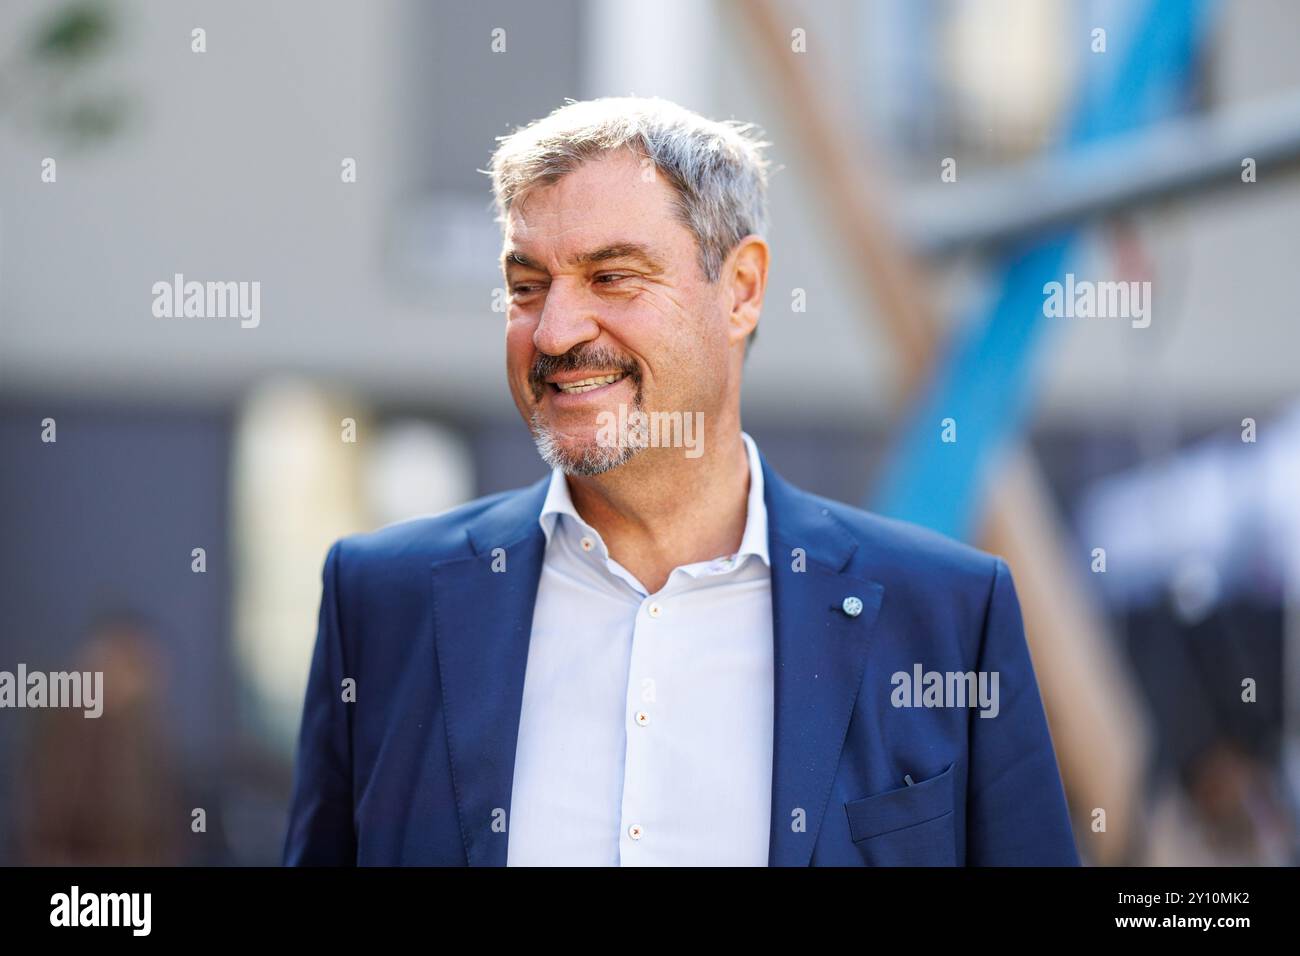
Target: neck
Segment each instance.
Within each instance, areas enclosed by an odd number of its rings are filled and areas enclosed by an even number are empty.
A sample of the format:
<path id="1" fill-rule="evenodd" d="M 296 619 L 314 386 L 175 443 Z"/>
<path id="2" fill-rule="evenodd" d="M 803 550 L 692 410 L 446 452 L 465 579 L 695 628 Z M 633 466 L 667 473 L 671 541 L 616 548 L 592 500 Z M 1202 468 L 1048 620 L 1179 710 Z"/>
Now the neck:
<path id="1" fill-rule="evenodd" d="M 749 483 L 749 457 L 737 424 L 723 436 L 713 436 L 705 453 L 696 459 L 686 458 L 680 448 L 652 448 L 643 450 L 629 462 L 601 476 L 567 478 L 574 506 L 583 519 L 599 532 L 613 558 L 635 575 L 651 594 L 661 589 L 675 567 L 735 553 L 739 548 L 746 524 Z"/>

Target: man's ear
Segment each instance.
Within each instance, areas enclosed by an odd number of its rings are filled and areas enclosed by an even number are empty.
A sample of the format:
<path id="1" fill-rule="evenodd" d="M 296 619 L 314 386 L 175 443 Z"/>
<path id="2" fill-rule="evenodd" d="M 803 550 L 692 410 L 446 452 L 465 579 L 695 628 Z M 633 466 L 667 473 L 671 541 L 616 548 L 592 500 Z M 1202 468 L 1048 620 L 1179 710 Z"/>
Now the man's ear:
<path id="1" fill-rule="evenodd" d="M 769 247 L 763 239 L 754 234 L 744 238 L 730 254 L 724 267 L 723 279 L 728 283 L 730 293 L 729 338 L 733 345 L 750 337 L 757 327 L 763 303 L 767 279 L 770 255 Z"/>

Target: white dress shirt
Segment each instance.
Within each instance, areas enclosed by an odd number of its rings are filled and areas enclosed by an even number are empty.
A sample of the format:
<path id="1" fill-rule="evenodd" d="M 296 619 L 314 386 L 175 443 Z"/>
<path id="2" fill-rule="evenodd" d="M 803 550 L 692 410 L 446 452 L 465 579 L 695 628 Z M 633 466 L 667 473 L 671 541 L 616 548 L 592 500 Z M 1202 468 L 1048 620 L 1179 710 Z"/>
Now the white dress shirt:
<path id="1" fill-rule="evenodd" d="M 563 473 L 556 469 L 539 519 L 547 540 L 533 620 L 522 701 L 508 833 L 508 865 L 767 865 L 769 848 L 773 739 L 773 638 L 769 558 L 762 470 L 754 441 L 742 433 L 751 466 L 746 524 L 738 553 L 675 568 L 661 590 L 652 594 L 610 555 L 600 535 L 576 513 Z"/>

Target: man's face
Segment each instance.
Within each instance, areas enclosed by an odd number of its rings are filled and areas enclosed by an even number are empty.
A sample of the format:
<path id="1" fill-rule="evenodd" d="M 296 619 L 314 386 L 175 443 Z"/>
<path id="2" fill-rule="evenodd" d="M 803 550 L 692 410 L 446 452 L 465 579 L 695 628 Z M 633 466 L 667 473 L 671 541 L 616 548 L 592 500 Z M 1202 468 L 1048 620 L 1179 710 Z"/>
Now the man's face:
<path id="1" fill-rule="evenodd" d="M 619 411 L 704 413 L 706 423 L 738 385 L 738 366 L 730 360 L 736 332 L 730 331 L 723 283 L 708 283 L 700 265 L 695 237 L 674 215 L 675 190 L 655 169 L 626 150 L 590 160 L 554 184 L 535 188 L 512 206 L 506 222 L 503 260 L 508 293 L 507 370 L 512 395 L 547 462 L 572 474 L 593 475 L 616 467 L 640 451 L 635 442 L 611 446 L 601 423 L 618 419 Z"/>

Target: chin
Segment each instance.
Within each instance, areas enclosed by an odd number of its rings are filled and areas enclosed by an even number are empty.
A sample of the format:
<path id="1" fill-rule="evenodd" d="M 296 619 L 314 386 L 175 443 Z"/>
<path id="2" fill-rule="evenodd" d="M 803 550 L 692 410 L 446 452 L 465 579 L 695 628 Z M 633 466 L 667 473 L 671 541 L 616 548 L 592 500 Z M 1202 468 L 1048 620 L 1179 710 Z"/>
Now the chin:
<path id="1" fill-rule="evenodd" d="M 606 473 L 624 464 L 642 449 L 631 444 L 609 445 L 598 442 L 594 435 L 587 435 L 580 438 L 560 433 L 534 413 L 530 422 L 530 428 L 539 454 L 548 467 L 559 468 L 565 475 L 591 477 Z"/>

